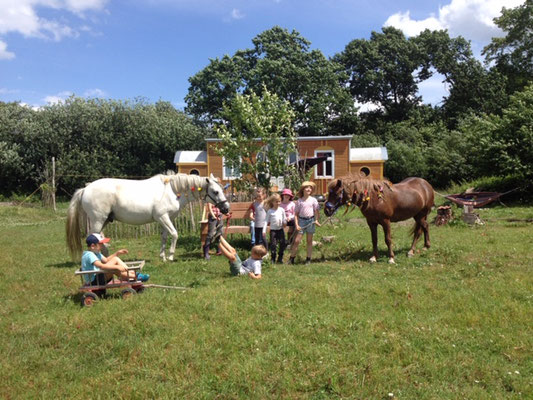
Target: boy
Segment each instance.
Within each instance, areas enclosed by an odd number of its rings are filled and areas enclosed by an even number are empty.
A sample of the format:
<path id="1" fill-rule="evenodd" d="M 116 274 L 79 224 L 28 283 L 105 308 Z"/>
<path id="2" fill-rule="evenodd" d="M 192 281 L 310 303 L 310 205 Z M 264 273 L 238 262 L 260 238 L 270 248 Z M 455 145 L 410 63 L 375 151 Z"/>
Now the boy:
<path id="1" fill-rule="evenodd" d="M 243 262 L 240 259 L 235 249 L 222 237 L 220 239 L 220 247 L 223 254 L 228 258 L 230 266 L 230 271 L 232 275 L 247 275 L 253 279 L 261 279 L 261 268 L 262 258 L 268 253 L 264 245 L 256 245 L 252 247 L 251 256 Z"/>
<path id="2" fill-rule="evenodd" d="M 92 233 L 86 239 L 88 250 L 84 251 L 81 261 L 83 271 L 97 271 L 101 270 L 106 272 L 106 275 L 98 274 L 84 275 L 85 282 L 92 285 L 104 285 L 113 278 L 113 274 L 118 276 L 122 281 L 135 280 L 137 279 L 145 282 L 149 279 L 149 275 L 140 273 L 136 276 L 134 271 L 128 271 L 126 264 L 117 256 L 128 253 L 128 249 L 121 249 L 108 257 L 102 255 L 101 251 L 103 243 L 108 243 L 110 239 L 103 236 L 97 233 Z"/>
<path id="3" fill-rule="evenodd" d="M 218 208 L 210 203 L 206 203 L 206 210 L 208 217 L 208 232 L 203 249 L 204 257 L 208 261 L 210 258 L 209 251 L 211 246 L 218 238 L 222 236 L 223 230 L 222 214 Z M 217 251 L 217 255 L 221 254 L 219 248 Z"/>

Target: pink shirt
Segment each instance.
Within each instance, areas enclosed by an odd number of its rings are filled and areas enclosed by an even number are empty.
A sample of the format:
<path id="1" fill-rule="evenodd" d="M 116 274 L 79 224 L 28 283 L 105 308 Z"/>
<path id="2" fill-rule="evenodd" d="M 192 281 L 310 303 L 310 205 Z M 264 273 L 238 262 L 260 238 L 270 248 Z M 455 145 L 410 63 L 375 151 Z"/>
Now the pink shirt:
<path id="1" fill-rule="evenodd" d="M 287 202 L 289 203 L 285 203 L 281 202 L 280 205 L 285 211 L 287 221 L 290 221 L 294 219 L 295 211 L 295 203 L 292 201 Z"/>
<path id="2" fill-rule="evenodd" d="M 318 211 L 319 207 L 318 201 L 314 197 L 310 196 L 307 200 L 298 199 L 295 206 L 295 212 L 299 217 L 304 218 L 309 218 L 314 216 L 316 211 Z"/>

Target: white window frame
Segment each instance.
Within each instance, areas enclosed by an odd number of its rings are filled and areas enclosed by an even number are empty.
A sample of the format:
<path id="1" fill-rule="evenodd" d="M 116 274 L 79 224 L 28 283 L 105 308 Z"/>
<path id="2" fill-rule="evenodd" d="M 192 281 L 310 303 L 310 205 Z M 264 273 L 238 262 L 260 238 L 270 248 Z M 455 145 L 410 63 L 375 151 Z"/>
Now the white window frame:
<path id="1" fill-rule="evenodd" d="M 315 179 L 327 179 L 334 178 L 335 170 L 335 151 L 332 149 L 325 149 L 321 150 L 315 150 L 314 154 L 317 158 L 319 153 L 331 153 L 331 155 L 327 160 L 323 162 L 323 170 L 325 174 L 327 169 L 325 163 L 329 161 L 331 161 L 331 170 L 332 174 L 330 175 L 321 175 L 323 176 L 318 175 L 318 163 L 315 167 L 315 169 L 314 176 L 315 174 Z"/>
<path id="2" fill-rule="evenodd" d="M 225 162 L 225 157 L 222 157 L 222 167 L 223 179 L 226 180 L 233 180 L 241 178 L 242 175 L 239 171 L 236 175 L 235 172 L 236 171 L 231 170 L 231 174 L 228 176 L 226 173 L 226 168 L 231 169 L 228 167 L 226 167 Z"/>

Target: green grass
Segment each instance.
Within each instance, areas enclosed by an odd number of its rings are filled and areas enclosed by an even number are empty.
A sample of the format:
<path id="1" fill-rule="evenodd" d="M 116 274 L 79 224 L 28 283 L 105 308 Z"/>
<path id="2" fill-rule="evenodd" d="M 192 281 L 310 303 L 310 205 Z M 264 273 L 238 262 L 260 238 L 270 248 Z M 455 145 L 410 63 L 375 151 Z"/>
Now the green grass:
<path id="1" fill-rule="evenodd" d="M 498 207 L 478 211 L 486 224 L 472 227 L 459 222 L 443 227 L 431 227 L 432 249 L 407 259 L 410 223 L 392 225 L 398 265 L 388 265 L 381 230 L 379 263 L 367 263 L 371 253 L 370 232 L 357 213 L 350 214 L 334 225 L 319 228 L 316 236 L 336 235 L 335 241 L 314 251 L 315 262 L 310 266 L 264 265 L 264 280 L 254 281 L 245 277 L 230 277 L 226 259 L 214 256 L 207 262 L 200 258 L 198 237 L 181 237 L 178 248 L 178 261 L 163 263 L 158 260 L 159 237 L 113 241 L 113 249 L 130 248 L 130 259 L 146 259 L 152 283 L 190 287 L 186 292 L 151 289 L 128 300 L 122 300 L 116 292 L 89 309 L 80 307 L 75 263 L 70 262 L 64 244 L 65 206 L 57 214 L 38 208 L 0 207 L 0 380 L 0 398 L 243 398 L 323 399 L 328 398 L 382 399 L 396 398 L 411 399 L 474 399 L 533 398 L 533 286 L 532 223 L 507 219 L 533 219 L 533 207 Z M 231 241 L 239 245 L 242 256 L 248 256 L 247 241 L 238 237 Z"/>

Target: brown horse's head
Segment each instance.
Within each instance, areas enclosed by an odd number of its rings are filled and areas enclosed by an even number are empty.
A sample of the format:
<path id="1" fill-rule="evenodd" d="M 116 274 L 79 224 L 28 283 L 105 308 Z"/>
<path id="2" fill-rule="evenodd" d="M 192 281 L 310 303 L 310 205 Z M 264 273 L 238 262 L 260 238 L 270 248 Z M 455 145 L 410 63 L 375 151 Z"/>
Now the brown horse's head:
<path id="1" fill-rule="evenodd" d="M 325 215 L 329 217 L 329 216 L 333 215 L 338 208 L 343 205 L 349 200 L 349 196 L 346 192 L 344 188 L 344 183 L 342 179 L 335 179 L 328 184 L 328 193 L 327 200 L 325 204 L 325 210 L 324 208 Z"/>

